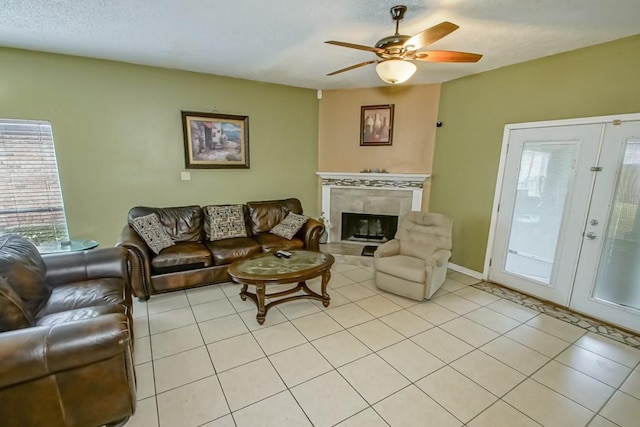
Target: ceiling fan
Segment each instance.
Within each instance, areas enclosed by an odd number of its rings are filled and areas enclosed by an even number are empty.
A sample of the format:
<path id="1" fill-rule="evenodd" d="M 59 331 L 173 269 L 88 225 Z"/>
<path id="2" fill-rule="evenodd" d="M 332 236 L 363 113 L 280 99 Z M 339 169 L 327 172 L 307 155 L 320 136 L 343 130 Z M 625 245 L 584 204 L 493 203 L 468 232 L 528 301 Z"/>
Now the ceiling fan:
<path id="1" fill-rule="evenodd" d="M 399 23 L 404 17 L 407 7 L 403 5 L 398 5 L 390 9 L 391 15 L 396 24 L 395 34 L 381 39 L 376 43 L 374 47 L 331 40 L 324 43 L 350 48 L 374 52 L 380 59 L 370 60 L 331 72 L 326 76 L 331 76 L 377 62 L 376 70 L 381 79 L 390 84 L 397 84 L 408 80 L 416 70 L 416 65 L 409 61 L 446 62 L 452 62 L 471 63 L 479 61 L 483 55 L 473 53 L 450 51 L 419 51 L 446 36 L 460 27 L 456 25 L 446 21 L 425 30 L 413 36 L 399 34 Z"/>

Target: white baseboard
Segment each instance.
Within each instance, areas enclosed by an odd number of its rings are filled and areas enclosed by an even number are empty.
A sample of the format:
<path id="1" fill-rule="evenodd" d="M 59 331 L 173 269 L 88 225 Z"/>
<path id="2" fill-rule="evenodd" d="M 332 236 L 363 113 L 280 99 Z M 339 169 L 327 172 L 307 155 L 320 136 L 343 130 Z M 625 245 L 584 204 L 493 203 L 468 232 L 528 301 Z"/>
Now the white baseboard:
<path id="1" fill-rule="evenodd" d="M 448 268 L 452 270 L 469 276 L 479 280 L 483 280 L 483 274 L 481 273 L 453 263 L 449 263 Z"/>

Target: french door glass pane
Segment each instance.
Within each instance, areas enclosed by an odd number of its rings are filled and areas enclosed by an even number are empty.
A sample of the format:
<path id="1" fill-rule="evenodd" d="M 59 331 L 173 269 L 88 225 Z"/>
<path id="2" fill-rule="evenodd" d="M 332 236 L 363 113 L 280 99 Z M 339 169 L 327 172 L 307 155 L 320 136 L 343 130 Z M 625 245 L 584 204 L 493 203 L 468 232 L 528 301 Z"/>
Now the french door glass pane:
<path id="1" fill-rule="evenodd" d="M 567 197 L 573 177 L 575 159 L 578 147 L 574 141 L 561 141 L 559 142 L 525 142 L 523 146 L 509 239 L 505 268 L 507 272 L 525 277 L 549 285 Z"/>
<path id="2" fill-rule="evenodd" d="M 596 298 L 624 306 L 640 310 L 640 253 L 640 139 L 627 141 L 610 214 L 593 295 Z"/>

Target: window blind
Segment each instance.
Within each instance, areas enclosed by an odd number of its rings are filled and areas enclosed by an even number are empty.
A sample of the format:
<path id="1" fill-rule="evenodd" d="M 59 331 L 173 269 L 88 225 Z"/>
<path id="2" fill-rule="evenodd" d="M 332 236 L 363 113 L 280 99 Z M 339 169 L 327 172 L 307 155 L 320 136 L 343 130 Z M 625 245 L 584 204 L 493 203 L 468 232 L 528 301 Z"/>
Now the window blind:
<path id="1" fill-rule="evenodd" d="M 0 233 L 5 234 L 18 234 L 30 239 L 37 244 L 68 239 L 68 234 L 55 152 L 52 129 L 50 123 L 46 121 L 0 119 Z"/>

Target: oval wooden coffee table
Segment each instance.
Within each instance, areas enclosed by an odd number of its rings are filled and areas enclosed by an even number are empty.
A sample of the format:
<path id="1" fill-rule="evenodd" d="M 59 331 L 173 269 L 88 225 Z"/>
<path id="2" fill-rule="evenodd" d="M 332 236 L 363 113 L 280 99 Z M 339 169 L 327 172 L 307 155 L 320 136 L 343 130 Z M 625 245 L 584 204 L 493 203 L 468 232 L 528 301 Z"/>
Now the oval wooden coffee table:
<path id="1" fill-rule="evenodd" d="M 330 303 L 330 297 L 326 291 L 327 285 L 331 276 L 330 269 L 334 261 L 334 256 L 325 253 L 302 250 L 291 250 L 291 258 L 278 258 L 272 253 L 256 255 L 246 259 L 234 262 L 229 268 L 228 272 L 234 281 L 243 285 L 240 295 L 242 300 L 250 299 L 257 305 L 257 323 L 264 324 L 267 310 L 275 305 L 299 299 L 313 299 L 321 301 L 326 308 Z M 308 288 L 305 281 L 322 275 L 321 290 L 321 295 Z M 291 284 L 297 283 L 296 287 L 283 291 L 266 294 L 266 286 Z M 277 298 L 296 293 L 301 290 L 305 293 L 271 301 L 265 305 L 265 298 Z M 248 285 L 255 286 L 256 290 L 254 294 L 248 291 Z"/>

